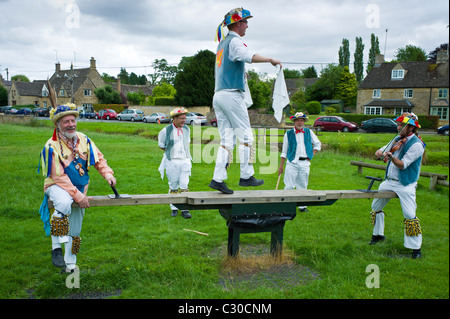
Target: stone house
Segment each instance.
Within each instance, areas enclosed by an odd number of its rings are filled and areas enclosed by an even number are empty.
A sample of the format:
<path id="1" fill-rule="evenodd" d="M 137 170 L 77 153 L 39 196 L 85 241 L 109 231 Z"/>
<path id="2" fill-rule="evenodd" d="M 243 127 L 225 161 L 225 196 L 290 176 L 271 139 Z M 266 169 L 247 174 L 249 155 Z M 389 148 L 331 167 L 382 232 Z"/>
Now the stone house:
<path id="1" fill-rule="evenodd" d="M 91 110 L 94 104 L 98 103 L 98 100 L 94 93 L 94 90 L 107 84 L 111 85 L 114 89 L 119 91 L 122 97 L 126 99 L 127 92 L 137 92 L 140 90 L 147 95 L 151 95 L 154 86 L 147 85 L 141 86 L 120 84 L 120 80 L 116 83 L 105 83 L 98 71 L 96 65 L 96 60 L 92 57 L 90 60 L 90 68 L 73 69 L 72 65 L 69 69 L 61 69 L 60 63 L 55 64 L 55 73 L 50 77 L 49 81 L 56 94 L 58 104 L 73 103 L 79 108 L 86 110 Z M 50 107 L 51 105 L 48 93 L 47 80 L 36 80 L 31 82 L 12 81 L 9 97 L 9 101 L 8 105 L 26 105 L 31 104 L 35 106 L 46 107 Z"/>
<path id="2" fill-rule="evenodd" d="M 448 95 L 449 87 L 449 70 L 448 51 L 439 51 L 437 61 L 409 62 L 397 62 L 385 63 L 383 55 L 378 55 L 376 59 L 375 65 L 358 87 L 356 113 L 365 114 L 383 115 L 384 114 L 399 115 L 405 112 L 412 112 L 419 115 L 438 115 L 440 119 L 440 123 L 448 124 L 449 118 L 449 99 Z"/>

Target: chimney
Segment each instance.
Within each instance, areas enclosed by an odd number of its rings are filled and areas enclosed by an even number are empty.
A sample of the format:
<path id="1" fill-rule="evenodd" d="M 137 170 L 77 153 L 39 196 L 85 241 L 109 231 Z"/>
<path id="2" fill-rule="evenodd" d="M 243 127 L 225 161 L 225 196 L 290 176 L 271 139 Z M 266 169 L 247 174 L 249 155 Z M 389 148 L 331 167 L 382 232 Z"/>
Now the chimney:
<path id="1" fill-rule="evenodd" d="M 373 66 L 377 67 L 381 66 L 382 63 L 384 63 L 384 55 L 382 54 L 377 54 L 375 57 L 375 65 Z"/>
<path id="2" fill-rule="evenodd" d="M 92 58 L 91 56 L 90 63 L 90 69 L 94 69 L 95 71 L 96 67 L 96 61 L 93 56 Z"/>
<path id="3" fill-rule="evenodd" d="M 446 50 L 440 50 L 442 51 L 438 51 L 437 54 L 436 63 L 438 64 L 448 62 L 449 58 L 448 57 L 448 51 Z"/>
<path id="4" fill-rule="evenodd" d="M 55 72 L 60 72 L 61 70 L 61 66 L 59 62 L 55 64 Z"/>

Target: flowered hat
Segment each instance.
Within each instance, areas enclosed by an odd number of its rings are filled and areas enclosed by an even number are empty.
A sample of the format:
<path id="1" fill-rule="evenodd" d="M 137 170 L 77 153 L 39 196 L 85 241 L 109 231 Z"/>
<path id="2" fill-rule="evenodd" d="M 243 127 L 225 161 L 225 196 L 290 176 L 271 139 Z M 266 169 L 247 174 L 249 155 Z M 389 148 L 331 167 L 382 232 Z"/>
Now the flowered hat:
<path id="1" fill-rule="evenodd" d="M 401 122 L 399 123 L 409 124 L 418 128 L 422 128 L 421 127 L 419 124 L 417 115 L 416 115 L 413 113 L 403 113 L 402 115 L 394 119 L 395 122 Z"/>
<path id="2" fill-rule="evenodd" d="M 223 27 L 231 25 L 244 19 L 248 19 L 253 17 L 252 16 L 249 10 L 246 10 L 241 7 L 242 8 L 236 8 L 229 11 L 224 17 L 224 19 L 218 27 L 217 29 L 216 36 L 216 41 L 221 41 L 223 34 Z"/>
<path id="3" fill-rule="evenodd" d="M 303 112 L 296 112 L 298 113 L 294 113 L 296 114 L 290 117 L 291 120 L 301 119 L 304 119 L 306 123 L 306 121 L 310 120 L 309 119 Z"/>
<path id="4" fill-rule="evenodd" d="M 64 105 L 58 105 L 55 110 L 53 107 L 50 111 L 50 119 L 51 119 L 53 123 L 55 123 L 61 118 L 67 115 L 73 115 L 78 118 L 79 114 L 79 113 L 76 108 L 76 105 L 72 103 L 68 103 Z"/>
<path id="5" fill-rule="evenodd" d="M 172 118 L 179 115 L 186 114 L 189 112 L 183 107 L 178 107 L 174 109 L 170 112 L 170 117 Z"/>

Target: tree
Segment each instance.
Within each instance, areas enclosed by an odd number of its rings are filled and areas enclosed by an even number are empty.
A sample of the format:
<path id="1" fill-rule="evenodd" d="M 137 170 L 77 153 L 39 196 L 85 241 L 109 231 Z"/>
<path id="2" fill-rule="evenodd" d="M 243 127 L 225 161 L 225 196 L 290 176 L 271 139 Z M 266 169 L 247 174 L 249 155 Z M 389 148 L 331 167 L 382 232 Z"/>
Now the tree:
<path id="1" fill-rule="evenodd" d="M 8 105 L 8 93 L 6 88 L 2 86 L 0 86 L 0 106 L 4 106 Z"/>
<path id="2" fill-rule="evenodd" d="M 318 76 L 316 70 L 314 66 L 311 66 L 307 68 L 303 70 L 302 69 L 302 73 L 301 77 L 304 78 L 317 78 Z"/>
<path id="3" fill-rule="evenodd" d="M 166 83 L 172 84 L 179 69 L 175 66 L 170 66 L 167 61 L 168 60 L 163 59 L 159 60 L 155 59 L 152 65 L 155 71 L 153 74 L 148 74 L 150 81 L 151 84 L 156 85 L 163 82 L 168 82 Z"/>
<path id="4" fill-rule="evenodd" d="M 176 91 L 175 98 L 180 105 L 188 107 L 191 106 L 211 106 L 214 93 L 214 72 L 216 55 L 212 52 L 208 50 L 202 50 L 192 57 L 187 59 L 183 58 L 180 63 L 183 69 L 178 71 L 174 79 L 173 85 Z"/>
<path id="5" fill-rule="evenodd" d="M 24 75 L 16 75 L 11 77 L 11 81 L 17 81 L 26 82 L 30 82 L 30 80 Z"/>
<path id="6" fill-rule="evenodd" d="M 271 86 L 272 88 L 271 82 L 261 80 L 259 75 L 254 71 L 249 71 L 248 83 L 253 103 L 250 108 L 252 109 L 261 108 L 265 108 L 268 112 L 271 108 L 272 97 L 272 93 Z"/>
<path id="7" fill-rule="evenodd" d="M 375 64 L 375 61 L 376 55 L 380 54 L 379 43 L 378 37 L 376 37 L 372 32 L 371 37 L 371 47 L 369 51 L 369 59 L 367 69 L 366 71 L 368 74 Z"/>
<path id="8" fill-rule="evenodd" d="M 395 56 L 395 60 L 398 62 L 404 62 L 421 61 L 425 61 L 427 60 L 427 56 L 425 50 L 417 46 L 411 45 L 406 45 L 406 47 L 404 48 L 399 48 L 396 52 Z"/>
<path id="9" fill-rule="evenodd" d="M 344 38 L 342 41 L 342 45 L 339 49 L 338 56 L 339 54 L 339 65 L 343 66 L 341 67 L 349 66 L 350 60 L 349 44 L 349 40 Z"/>
<path id="10" fill-rule="evenodd" d="M 105 85 L 105 86 L 95 89 L 94 92 L 98 99 L 100 104 L 119 104 L 123 102 L 120 96 L 119 92 L 115 91 L 112 87 L 111 85 Z"/>
<path id="11" fill-rule="evenodd" d="M 319 80 L 315 83 L 307 87 L 305 92 L 307 101 L 320 101 L 324 99 L 333 99 L 335 94 L 336 88 L 339 83 L 341 74 L 343 71 L 343 66 L 330 64 L 322 70 Z"/>
<path id="12" fill-rule="evenodd" d="M 120 72 L 118 76 L 123 84 L 128 84 L 129 82 L 129 75 L 125 68 L 121 68 Z"/>
<path id="13" fill-rule="evenodd" d="M 339 83 L 336 88 L 336 93 L 335 98 L 343 101 L 345 106 L 356 108 L 357 87 L 358 85 L 356 79 L 355 74 L 349 72 L 349 68 L 346 66 L 343 70 L 340 77 Z"/>
<path id="14" fill-rule="evenodd" d="M 156 98 L 174 98 L 176 93 L 175 89 L 171 84 L 162 82 L 164 83 L 161 83 L 152 90 L 152 95 L 148 97 L 148 101 L 150 105 L 154 105 Z"/>
<path id="15" fill-rule="evenodd" d="M 442 44 L 434 50 L 429 53 L 428 56 L 428 60 L 431 61 L 436 61 L 437 59 L 437 53 L 440 51 L 444 50 L 448 50 L 448 43 L 443 43 L 445 44 Z"/>
<path id="16" fill-rule="evenodd" d="M 364 45 L 361 37 L 356 37 L 356 47 L 354 55 L 354 71 L 356 78 L 357 82 L 359 83 L 362 81 L 363 77 L 363 68 L 364 70 L 363 61 L 363 57 Z"/>
<path id="17" fill-rule="evenodd" d="M 301 72 L 298 70 L 294 70 L 286 68 L 283 68 L 283 71 L 285 79 L 292 78 L 300 78 L 301 76 Z"/>

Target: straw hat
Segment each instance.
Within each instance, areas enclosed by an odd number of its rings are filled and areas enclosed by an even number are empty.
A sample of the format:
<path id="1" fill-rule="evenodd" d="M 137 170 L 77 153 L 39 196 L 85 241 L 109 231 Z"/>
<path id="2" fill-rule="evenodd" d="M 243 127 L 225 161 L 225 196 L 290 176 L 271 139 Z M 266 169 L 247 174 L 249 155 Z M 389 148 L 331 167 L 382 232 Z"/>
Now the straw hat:
<path id="1" fill-rule="evenodd" d="M 67 115 L 74 115 L 75 117 L 79 117 L 79 113 L 76 109 L 76 105 L 72 103 L 68 103 L 64 105 L 58 105 L 56 109 L 54 108 L 53 107 L 50 111 L 50 119 L 51 119 L 53 123 L 55 123 L 61 118 Z"/>
<path id="2" fill-rule="evenodd" d="M 170 112 L 170 117 L 172 118 L 176 116 L 189 113 L 184 107 L 178 107 L 174 109 Z"/>

